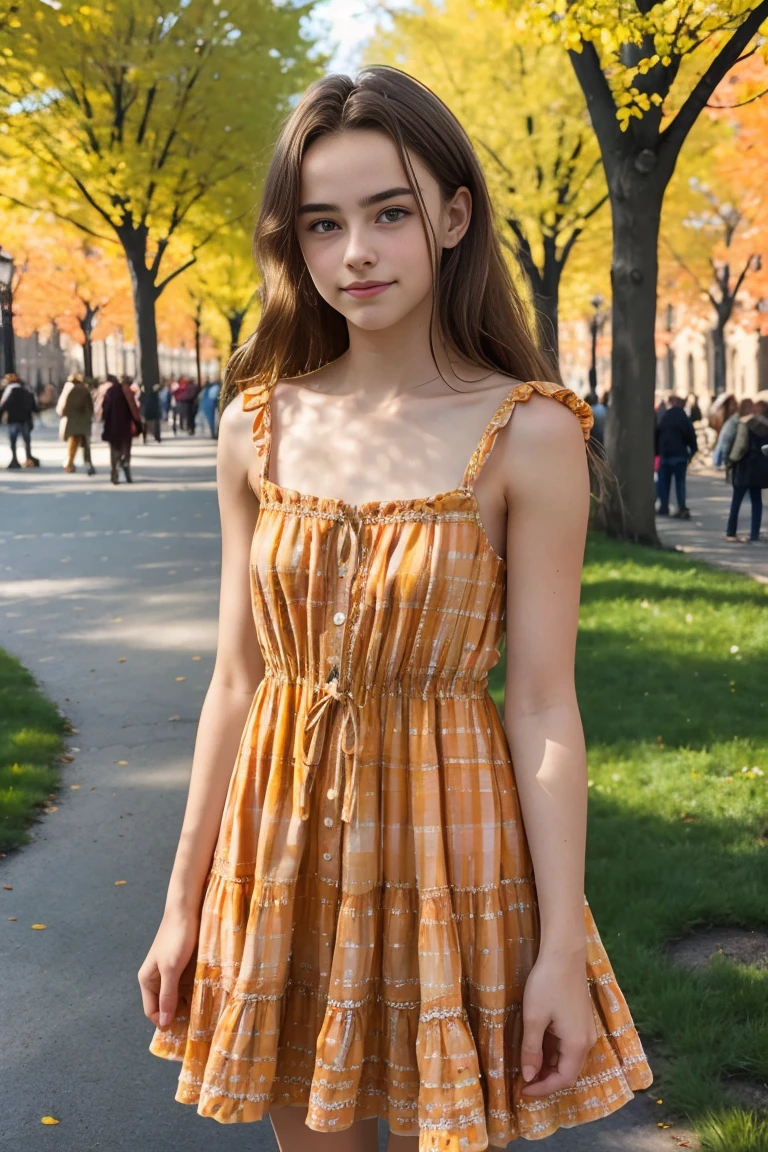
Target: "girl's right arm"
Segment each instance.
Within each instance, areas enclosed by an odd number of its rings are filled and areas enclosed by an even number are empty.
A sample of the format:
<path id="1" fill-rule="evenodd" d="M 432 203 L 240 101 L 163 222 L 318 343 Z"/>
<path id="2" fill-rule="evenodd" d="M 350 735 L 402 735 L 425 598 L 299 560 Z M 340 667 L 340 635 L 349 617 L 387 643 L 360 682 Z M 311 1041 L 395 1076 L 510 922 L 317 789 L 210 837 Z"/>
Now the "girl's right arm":
<path id="1" fill-rule="evenodd" d="M 217 653 L 212 677 L 200 715 L 185 813 L 160 928 L 138 975 L 145 1014 L 158 1028 L 169 1025 L 176 1009 L 179 980 L 197 943 L 202 892 L 218 837 L 226 797 L 247 716 L 265 668 L 253 625 L 250 579 L 250 550 L 259 505 L 246 481 L 253 450 L 250 419 L 244 415 L 236 397 L 222 415 L 217 453 L 217 479 L 222 541 L 222 562 Z"/>

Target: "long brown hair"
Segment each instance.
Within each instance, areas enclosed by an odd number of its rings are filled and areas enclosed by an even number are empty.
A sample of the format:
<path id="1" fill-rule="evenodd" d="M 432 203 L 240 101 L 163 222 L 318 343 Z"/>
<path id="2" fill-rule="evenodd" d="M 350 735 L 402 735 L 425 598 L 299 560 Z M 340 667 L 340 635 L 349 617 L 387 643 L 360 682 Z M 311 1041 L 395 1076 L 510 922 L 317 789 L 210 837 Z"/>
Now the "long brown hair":
<path id="1" fill-rule="evenodd" d="M 534 313 L 519 296 L 502 253 L 484 173 L 467 134 L 451 111 L 430 89 L 400 69 L 381 65 L 365 67 L 354 80 L 344 75 L 331 75 L 312 83 L 282 127 L 267 174 L 254 237 L 254 255 L 262 277 L 260 322 L 254 334 L 232 356 L 225 371 L 222 406 L 249 383 L 274 384 L 278 379 L 308 374 L 342 355 L 350 344 L 346 319 L 319 295 L 308 273 L 296 232 L 302 159 L 310 145 L 323 135 L 368 128 L 385 133 L 394 143 L 416 201 L 433 257 L 433 320 L 440 339 L 470 362 L 521 380 L 559 380 L 558 369 L 538 344 Z M 439 252 L 413 168 L 411 154 L 418 156 L 434 176 L 446 201 L 462 186 L 469 188 L 473 211 L 467 231 L 457 246 Z M 590 443 L 590 463 L 601 471 Z"/>

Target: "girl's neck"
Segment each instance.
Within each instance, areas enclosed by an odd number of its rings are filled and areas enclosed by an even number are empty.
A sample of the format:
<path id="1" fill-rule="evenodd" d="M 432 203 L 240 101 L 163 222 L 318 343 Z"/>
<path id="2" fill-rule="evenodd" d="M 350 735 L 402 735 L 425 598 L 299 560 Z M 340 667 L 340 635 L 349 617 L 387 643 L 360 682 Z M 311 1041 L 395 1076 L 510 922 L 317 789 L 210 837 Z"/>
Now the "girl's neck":
<path id="1" fill-rule="evenodd" d="M 432 396 L 446 392 L 446 382 L 457 389 L 467 388 L 467 380 L 479 380 L 488 375 L 488 370 L 467 364 L 457 352 L 440 340 L 436 324 L 433 325 L 432 349 L 429 340 L 429 311 L 425 309 L 420 316 L 417 310 L 398 324 L 384 330 L 372 331 L 349 325 L 349 349 L 333 364 L 332 389 L 337 394 L 357 395 L 363 402 L 380 403 L 414 392 L 416 396 Z"/>

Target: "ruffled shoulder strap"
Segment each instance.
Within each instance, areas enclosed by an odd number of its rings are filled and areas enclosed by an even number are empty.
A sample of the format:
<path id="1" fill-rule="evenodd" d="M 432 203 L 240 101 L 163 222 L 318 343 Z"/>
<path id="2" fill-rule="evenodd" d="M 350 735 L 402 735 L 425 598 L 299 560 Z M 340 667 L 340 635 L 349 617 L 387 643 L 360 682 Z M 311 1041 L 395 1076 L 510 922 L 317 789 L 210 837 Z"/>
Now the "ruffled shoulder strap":
<path id="1" fill-rule="evenodd" d="M 590 430 L 594 423 L 594 417 L 590 405 L 570 389 L 551 382 L 535 380 L 516 384 L 502 401 L 490 421 L 468 465 L 461 486 L 472 487 L 492 449 L 499 430 L 506 425 L 517 402 L 526 402 L 534 392 L 551 397 L 567 406 L 579 419 L 585 441 L 590 438 Z"/>
<path id="2" fill-rule="evenodd" d="M 271 410 L 270 399 L 273 388 L 271 384 L 260 383 L 242 389 L 242 403 L 244 411 L 250 411 L 254 413 L 252 432 L 252 438 L 258 454 L 261 458 L 261 465 L 259 473 L 260 479 L 264 477 L 267 471 L 271 441 Z"/>

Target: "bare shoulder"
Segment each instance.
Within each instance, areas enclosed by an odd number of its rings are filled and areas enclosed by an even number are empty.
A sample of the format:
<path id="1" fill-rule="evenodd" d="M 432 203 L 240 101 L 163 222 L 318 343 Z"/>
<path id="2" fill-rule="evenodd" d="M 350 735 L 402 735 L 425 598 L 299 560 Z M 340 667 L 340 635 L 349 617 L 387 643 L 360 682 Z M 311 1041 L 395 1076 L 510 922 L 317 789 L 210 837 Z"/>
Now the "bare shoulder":
<path id="1" fill-rule="evenodd" d="M 227 405 L 221 414 L 217 450 L 217 470 L 219 481 L 232 485 L 247 485 L 248 474 L 254 452 L 253 441 L 253 412 L 246 410 L 243 405 L 242 394 L 237 394 Z"/>
<path id="2" fill-rule="evenodd" d="M 551 391 L 543 393 L 533 389 L 524 401 L 518 402 L 500 440 L 501 463 L 509 492 L 517 493 L 534 490 L 543 484 L 563 489 L 588 477 L 588 464 L 585 440 L 586 425 L 590 422 L 588 406 L 571 390 L 552 385 L 546 385 Z"/>

